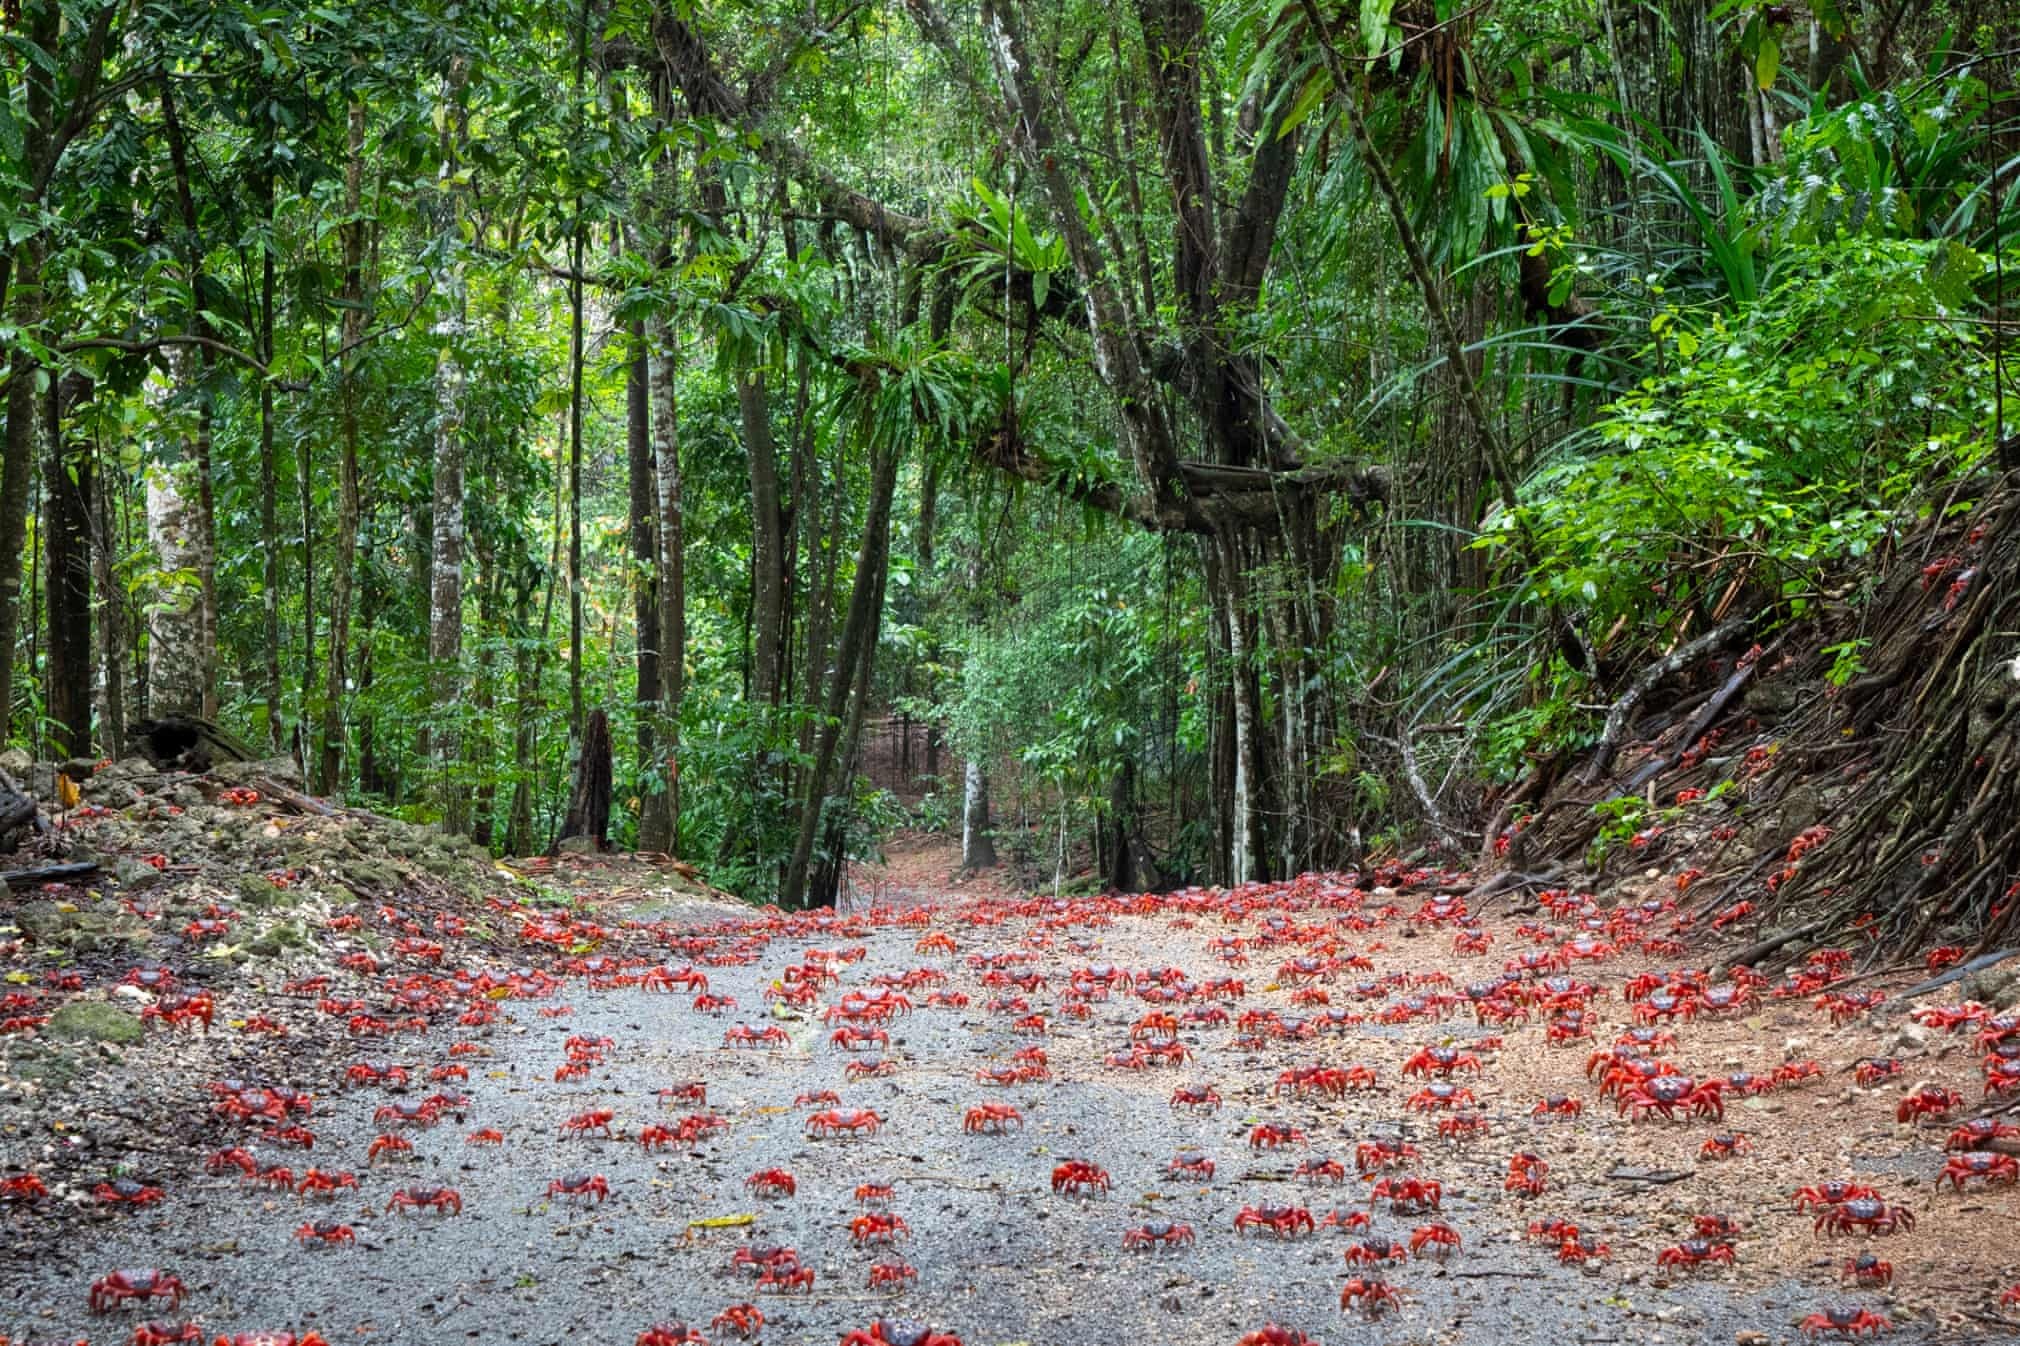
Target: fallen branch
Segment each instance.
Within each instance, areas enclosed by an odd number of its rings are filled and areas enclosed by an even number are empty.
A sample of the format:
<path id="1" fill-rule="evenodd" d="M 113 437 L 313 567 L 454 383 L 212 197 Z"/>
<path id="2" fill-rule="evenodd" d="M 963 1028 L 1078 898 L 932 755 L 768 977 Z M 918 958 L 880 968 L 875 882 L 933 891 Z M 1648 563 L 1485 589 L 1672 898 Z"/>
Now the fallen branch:
<path id="1" fill-rule="evenodd" d="M 1910 999 L 1951 984 L 1975 972 L 2020 955 L 2020 948 L 2008 948 L 1985 954 L 1952 968 L 1937 976 L 1898 993 L 1901 999 Z"/>
<path id="2" fill-rule="evenodd" d="M 1633 710 L 1658 683 L 1679 671 L 1704 654 L 1719 647 L 1750 629 L 1751 618 L 1733 618 L 1642 669 L 1609 710 L 1601 737 L 1581 778 L 1581 784 L 1594 785 L 1606 774 L 1626 732 Z"/>
<path id="3" fill-rule="evenodd" d="M 1827 923 L 1823 920 L 1816 920 L 1777 935 L 1771 936 L 1741 949 L 1726 960 L 1726 967 L 1750 966 L 1787 945 L 1806 938 L 1823 930 Z"/>
<path id="4" fill-rule="evenodd" d="M 89 877 L 99 873 L 99 865 L 95 862 L 74 862 L 27 870 L 10 871 L 0 875 L 7 888 L 25 888 L 52 882 L 65 882 L 73 879 Z"/>

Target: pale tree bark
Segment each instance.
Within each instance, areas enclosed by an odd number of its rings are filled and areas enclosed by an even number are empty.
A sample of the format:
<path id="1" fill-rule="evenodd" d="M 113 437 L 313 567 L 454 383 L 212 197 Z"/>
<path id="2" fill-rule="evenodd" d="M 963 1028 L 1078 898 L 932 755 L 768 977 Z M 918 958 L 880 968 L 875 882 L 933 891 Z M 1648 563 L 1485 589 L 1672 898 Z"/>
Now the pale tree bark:
<path id="1" fill-rule="evenodd" d="M 440 719 L 430 733 L 436 792 L 445 831 L 461 835 L 469 829 L 469 791 L 460 777 L 460 737 L 456 721 L 461 691 L 463 557 L 465 542 L 463 422 L 467 378 L 459 349 L 467 324 L 467 284 L 461 250 L 462 197 L 453 180 L 460 156 L 463 116 L 456 104 L 468 71 L 466 59 L 458 57 L 443 85 L 447 108 L 442 131 L 442 196 L 437 237 L 443 253 L 437 284 L 444 310 L 433 331 L 439 343 L 436 362 L 429 650 L 434 708 Z"/>
<path id="2" fill-rule="evenodd" d="M 160 579 L 149 612 L 148 669 L 148 712 L 156 717 L 172 714 L 203 715 L 205 708 L 205 664 L 202 652 L 202 606 L 197 535 L 199 523 L 190 488 L 198 465 L 192 444 L 195 414 L 178 395 L 192 361 L 185 346 L 167 351 L 168 379 L 150 383 L 149 396 L 159 420 L 158 450 L 147 474 L 146 509 L 147 531 Z"/>
<path id="3" fill-rule="evenodd" d="M 345 221 L 340 228 L 343 267 L 342 295 L 346 302 L 340 325 L 339 452 L 338 512 L 331 580 L 330 622 L 318 776 L 319 788 L 330 794 L 341 793 L 348 653 L 357 539 L 360 523 L 359 432 L 357 373 L 358 350 L 365 326 L 364 252 L 366 224 L 361 217 L 365 110 L 362 100 L 354 100 L 349 108 L 345 178 Z"/>
<path id="4" fill-rule="evenodd" d="M 987 775 L 978 759 L 971 755 L 964 766 L 962 852 L 961 866 L 964 872 L 971 873 L 995 866 L 998 862 L 991 825 Z"/>
<path id="5" fill-rule="evenodd" d="M 664 791 L 647 799 L 648 807 L 656 803 L 660 816 L 654 823 L 655 833 L 666 838 L 660 849 L 672 851 L 678 846 L 680 714 L 685 692 L 686 626 L 684 558 L 685 533 L 676 382 L 680 358 L 677 332 L 672 315 L 662 312 L 650 325 L 648 348 L 648 386 L 653 455 L 656 471 L 658 574 L 657 579 L 661 736 L 658 750 L 663 764 Z"/>

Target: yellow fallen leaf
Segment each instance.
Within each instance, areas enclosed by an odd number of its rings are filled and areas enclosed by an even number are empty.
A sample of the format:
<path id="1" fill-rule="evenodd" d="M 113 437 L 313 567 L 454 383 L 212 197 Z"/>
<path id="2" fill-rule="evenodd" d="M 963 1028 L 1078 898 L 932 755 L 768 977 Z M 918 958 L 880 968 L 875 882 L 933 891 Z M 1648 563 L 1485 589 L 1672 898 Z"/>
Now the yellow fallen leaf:
<path id="1" fill-rule="evenodd" d="M 74 903 L 66 901 L 56 903 L 56 909 L 62 913 L 69 914 L 77 912 L 78 908 Z"/>
<path id="2" fill-rule="evenodd" d="M 688 1222 L 689 1229 L 714 1229 L 750 1226 L 755 1223 L 757 1218 L 756 1213 L 743 1213 L 732 1215 L 693 1219 Z"/>
<path id="3" fill-rule="evenodd" d="M 495 1001 L 500 1001 L 510 998 L 513 990 L 508 986 L 498 986 L 490 989 L 486 994 L 488 999 Z"/>
<path id="4" fill-rule="evenodd" d="M 56 779 L 56 791 L 59 807 L 65 810 L 74 809 L 80 801 L 79 787 L 65 774 L 58 772 Z"/>
<path id="5" fill-rule="evenodd" d="M 7 983 L 17 985 L 25 985 L 30 983 L 33 979 L 30 973 L 16 970 L 6 973 L 4 979 Z"/>

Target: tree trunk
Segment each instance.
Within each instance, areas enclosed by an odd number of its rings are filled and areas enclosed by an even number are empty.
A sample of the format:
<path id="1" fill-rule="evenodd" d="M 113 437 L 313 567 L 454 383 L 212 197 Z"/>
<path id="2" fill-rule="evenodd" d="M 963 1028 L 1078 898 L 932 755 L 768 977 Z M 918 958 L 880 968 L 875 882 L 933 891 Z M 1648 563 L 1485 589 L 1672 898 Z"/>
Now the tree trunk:
<path id="1" fill-rule="evenodd" d="M 608 849 L 607 831 L 612 799 L 612 747 L 606 712 L 599 706 L 588 714 L 566 818 L 559 841 L 580 838 L 593 842 L 597 850 Z"/>
<path id="2" fill-rule="evenodd" d="M 684 513 L 676 384 L 680 355 L 671 316 L 655 318 L 648 362 L 651 431 L 657 476 L 658 619 L 661 653 L 658 663 L 660 682 L 658 695 L 663 727 L 663 784 L 658 797 L 660 817 L 655 827 L 666 843 L 658 849 L 676 853 L 679 846 L 679 771 L 680 717 L 685 688 L 686 626 L 684 559 Z"/>
<path id="3" fill-rule="evenodd" d="M 1108 814 L 1108 854 L 1106 858 L 1106 886 L 1117 894 L 1137 891 L 1137 878 L 1134 861 L 1137 828 L 1134 765 L 1126 760 L 1116 772 L 1111 783 Z"/>
<path id="4" fill-rule="evenodd" d="M 27 522 L 38 412 L 36 390 L 39 374 L 18 345 L 12 351 L 14 367 L 7 391 L 4 458 L 0 458 L 0 747 L 6 746 L 12 722 L 15 640 L 21 606 L 23 559 L 28 549 Z M 39 239 L 30 239 L 16 252 L 9 318 L 16 331 L 33 331 L 40 327 L 44 301 L 41 276 L 44 249 Z"/>
<path id="5" fill-rule="evenodd" d="M 991 825 L 987 775 L 978 759 L 971 757 L 964 765 L 962 852 L 961 866 L 964 873 L 972 873 L 995 866 L 998 862 Z"/>
<path id="6" fill-rule="evenodd" d="M 781 891 L 781 903 L 789 909 L 799 906 L 807 890 L 808 869 L 852 692 L 866 696 L 881 614 L 879 599 L 888 558 L 890 511 L 899 458 L 895 449 L 880 444 L 873 449 L 870 495 L 850 604 L 844 624 L 839 655 L 802 800 L 798 837 Z"/>
<path id="7" fill-rule="evenodd" d="M 127 650 L 126 627 L 126 598 L 114 561 L 115 554 L 123 553 L 114 525 L 112 499 L 114 491 L 123 489 L 112 473 L 96 472 L 92 554 L 94 583 L 101 597 L 96 609 L 100 667 L 100 735 L 110 755 L 116 759 L 124 754 L 125 692 Z"/>
<path id="8" fill-rule="evenodd" d="M 279 614 L 282 550 L 278 519 L 278 488 L 274 433 L 274 396 L 271 378 L 261 378 L 259 392 L 259 504 L 262 551 L 262 610 L 265 651 L 264 685 L 269 755 L 279 755 L 283 740 L 281 637 Z M 257 348 L 263 364 L 273 367 L 275 267 L 273 249 L 262 245 Z M 258 191 L 269 232 L 274 222 L 275 184 L 270 166 L 259 173 Z"/>
<path id="9" fill-rule="evenodd" d="M 643 323 L 635 321 L 627 328 L 630 345 L 626 386 L 629 528 L 635 589 L 634 619 L 636 630 L 635 685 L 637 755 L 633 791 L 639 800 L 637 849 L 650 852 L 669 852 L 672 844 L 662 786 L 657 779 L 655 719 L 661 705 L 661 604 L 659 595 L 658 488 L 650 411 L 651 397 L 649 359 Z"/>
<path id="10" fill-rule="evenodd" d="M 784 560 L 778 467 L 771 428 L 766 379 L 762 370 L 749 370 L 738 375 L 737 396 L 749 465 L 753 535 L 751 623 L 754 645 L 750 696 L 754 705 L 774 706 L 779 702 Z"/>
<path id="11" fill-rule="evenodd" d="M 199 464 L 195 451 L 176 442 L 190 431 L 182 394 L 191 358 L 180 346 L 167 354 L 171 386 L 155 395 L 162 431 L 156 467 L 147 474 L 146 510 L 148 533 L 161 583 L 149 610 L 148 713 L 155 718 L 178 714 L 215 718 L 205 714 L 205 664 L 203 653 L 201 583 L 192 581 L 199 569 L 198 516 L 187 492 Z"/>
<path id="12" fill-rule="evenodd" d="M 460 347 L 467 321 L 467 290 L 461 250 L 461 193 L 452 182 L 459 157 L 462 115 L 455 103 L 467 73 L 467 59 L 458 57 L 444 85 L 445 112 L 442 136 L 442 196 L 437 234 L 446 253 L 438 283 L 444 308 L 435 330 L 439 343 L 436 360 L 429 648 L 435 723 L 430 726 L 435 790 L 445 832 L 465 834 L 469 826 L 469 795 L 460 770 L 459 706 L 461 687 L 463 553 L 465 544 L 463 427 L 466 378 Z"/>
<path id="13" fill-rule="evenodd" d="M 46 397 L 44 489 L 48 500 L 43 522 L 46 557 L 45 593 L 49 630 L 45 680 L 46 713 L 51 723 L 55 757 L 90 756 L 92 699 L 91 618 L 93 467 L 89 441 L 82 436 L 64 437 L 65 413 L 91 396 L 90 380 L 74 375 Z"/>
<path id="14" fill-rule="evenodd" d="M 360 99 L 350 104 L 345 182 L 345 222 L 340 228 L 344 271 L 341 291 L 345 304 L 340 325 L 339 406 L 340 473 L 334 559 L 332 565 L 329 636 L 318 783 L 323 792 L 337 796 L 342 790 L 342 755 L 345 742 L 346 664 L 349 643 L 357 539 L 360 526 L 358 346 L 366 321 L 363 261 L 366 225 L 361 217 L 365 107 Z"/>

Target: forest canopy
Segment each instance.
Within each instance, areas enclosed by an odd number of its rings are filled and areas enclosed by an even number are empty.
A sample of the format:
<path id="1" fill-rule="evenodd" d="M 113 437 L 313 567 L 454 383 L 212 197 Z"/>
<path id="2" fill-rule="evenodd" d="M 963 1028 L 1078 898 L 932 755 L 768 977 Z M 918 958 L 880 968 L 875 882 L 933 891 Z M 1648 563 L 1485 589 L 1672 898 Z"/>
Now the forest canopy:
<path id="1" fill-rule="evenodd" d="M 1856 568 L 1929 519 L 1970 508 L 2020 455 L 2006 353 L 2020 222 L 2020 45 L 1999 0 L 1573 0 L 983 0 L 601 0 L 351 5 L 16 0 L 0 22 L 0 391 L 0 740 L 53 760 L 118 756 L 142 719 L 197 715 L 301 766 L 309 787 L 527 855 L 574 829 L 573 767 L 605 723 L 616 761 L 612 843 L 691 858 L 740 895 L 794 905 L 832 899 L 848 861 L 900 826 L 954 827 L 1048 874 L 1076 847 L 1101 884 L 1244 881 L 1336 866 L 1406 838 L 1477 853 L 1607 732 L 1607 710 L 1650 662 L 1729 628 L 1740 646 L 1872 597 Z M 1853 640 L 1832 654 L 1837 687 L 1868 672 Z"/>

